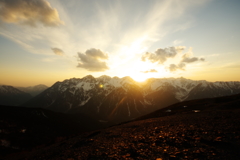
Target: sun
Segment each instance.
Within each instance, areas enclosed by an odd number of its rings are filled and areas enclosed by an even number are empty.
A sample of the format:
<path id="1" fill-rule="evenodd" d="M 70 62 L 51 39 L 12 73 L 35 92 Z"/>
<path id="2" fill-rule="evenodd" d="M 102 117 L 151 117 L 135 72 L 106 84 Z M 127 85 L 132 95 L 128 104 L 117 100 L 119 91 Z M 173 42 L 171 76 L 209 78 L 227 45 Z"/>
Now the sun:
<path id="1" fill-rule="evenodd" d="M 137 67 L 131 70 L 130 68 L 129 68 L 127 76 L 129 76 L 133 79 L 138 82 L 143 82 L 150 78 L 159 78 L 168 76 L 168 74 L 164 68 L 164 66 L 156 68 L 156 69 L 152 67 L 142 65 L 138 65 Z M 153 69 L 150 69 L 151 68 Z"/>
<path id="2" fill-rule="evenodd" d="M 131 78 L 138 82 L 143 82 L 147 80 L 149 78 L 150 78 L 152 77 L 147 74 L 139 72 L 136 73 L 132 73 L 130 76 Z"/>

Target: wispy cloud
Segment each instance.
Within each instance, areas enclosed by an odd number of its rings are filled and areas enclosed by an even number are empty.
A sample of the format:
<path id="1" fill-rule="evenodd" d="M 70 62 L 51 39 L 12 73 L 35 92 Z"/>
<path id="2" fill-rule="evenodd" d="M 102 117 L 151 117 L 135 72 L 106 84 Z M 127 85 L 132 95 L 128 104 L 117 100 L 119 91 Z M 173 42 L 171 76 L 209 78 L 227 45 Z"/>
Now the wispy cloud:
<path id="1" fill-rule="evenodd" d="M 180 40 L 174 40 L 173 43 L 174 47 L 175 46 L 180 44 L 184 41 Z"/>
<path id="2" fill-rule="evenodd" d="M 208 55 L 208 57 L 217 57 L 221 55 L 219 54 L 210 54 L 212 55 Z"/>
<path id="3" fill-rule="evenodd" d="M 228 64 L 224 64 L 224 65 L 220 67 L 223 68 L 227 68 L 236 69 L 240 69 L 240 64 L 232 63 L 226 63 Z"/>

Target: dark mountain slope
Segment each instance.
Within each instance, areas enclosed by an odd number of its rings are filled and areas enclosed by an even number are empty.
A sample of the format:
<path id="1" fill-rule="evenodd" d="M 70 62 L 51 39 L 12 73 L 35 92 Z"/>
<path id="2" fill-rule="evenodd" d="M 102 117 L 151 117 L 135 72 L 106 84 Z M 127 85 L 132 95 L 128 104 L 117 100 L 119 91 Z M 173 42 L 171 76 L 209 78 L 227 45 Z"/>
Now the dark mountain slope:
<path id="1" fill-rule="evenodd" d="M 96 117 L 101 120 L 112 122 L 116 123 L 126 121 L 145 114 L 146 113 L 150 113 L 146 110 L 148 110 L 147 105 L 142 104 L 143 100 L 143 96 L 142 96 L 140 88 L 136 86 L 129 86 L 132 88 L 129 88 L 126 92 L 126 90 L 122 88 L 118 88 L 114 89 L 111 93 L 104 97 L 97 95 L 94 96 L 82 107 L 77 108 L 71 112 L 83 113 Z"/>
<path id="2" fill-rule="evenodd" d="M 240 159 L 240 120 L 239 116 L 240 112 L 240 95 L 217 98 L 197 100 L 179 103 L 168 107 L 150 114 L 137 120 L 96 131 L 83 134 L 80 136 L 68 140 L 31 153 L 27 155 L 20 155 L 26 159 L 49 159 L 53 160 L 74 159 L 128 159 L 132 160 L 137 159 L 174 160 L 181 159 L 207 159 L 236 160 Z M 6 158 L 13 159 L 15 158 L 12 156 Z M 164 112 L 167 110 L 171 110 L 171 112 Z M 196 112 L 193 110 L 200 110 L 200 112 Z"/>
<path id="3" fill-rule="evenodd" d="M 148 100 L 153 106 L 151 109 L 150 107 L 148 108 L 152 110 L 150 111 L 154 111 L 162 108 L 166 108 L 165 107 L 175 103 L 179 102 L 179 100 L 175 98 L 176 89 L 172 86 L 171 85 L 167 85 L 162 88 L 162 89 L 151 93 L 146 96 L 146 100 Z"/>
<path id="4" fill-rule="evenodd" d="M 27 87 L 15 87 L 18 89 L 24 92 L 31 94 L 33 97 L 39 94 L 48 88 L 46 85 L 40 84 L 39 85 Z"/>
<path id="5" fill-rule="evenodd" d="M 21 104 L 24 103 L 32 98 L 33 97 L 29 94 L 19 90 L 19 89 L 13 87 L 11 86 L 4 85 L 0 86 L 0 105 L 11 105 L 16 106 Z"/>
<path id="6" fill-rule="evenodd" d="M 23 151 L 27 151 L 55 143 L 55 142 L 60 141 L 72 136 L 77 135 L 84 132 L 89 131 L 103 127 L 99 122 L 83 114 L 72 114 L 70 115 L 37 108 L 14 107 L 8 106 L 0 106 L 0 120 L 1 150 L 6 151 L 8 153 Z"/>
<path id="7" fill-rule="evenodd" d="M 202 112 L 212 112 L 216 111 L 221 110 L 225 111 L 226 110 L 240 109 L 240 94 L 236 94 L 238 95 L 220 97 L 214 98 L 200 99 L 182 102 L 181 103 L 177 103 L 175 104 L 160 110 L 154 112 L 144 116 L 137 118 L 137 120 L 142 120 L 146 119 L 151 118 L 166 116 L 170 115 L 187 113 Z"/>

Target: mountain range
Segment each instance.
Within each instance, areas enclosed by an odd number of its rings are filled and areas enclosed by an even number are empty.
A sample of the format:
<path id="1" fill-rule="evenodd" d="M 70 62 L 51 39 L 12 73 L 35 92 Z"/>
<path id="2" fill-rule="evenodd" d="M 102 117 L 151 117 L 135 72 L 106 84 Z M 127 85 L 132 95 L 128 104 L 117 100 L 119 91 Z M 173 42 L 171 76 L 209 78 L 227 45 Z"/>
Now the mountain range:
<path id="1" fill-rule="evenodd" d="M 40 85 L 25 87 L 15 87 L 18 89 L 24 92 L 31 94 L 33 97 L 37 95 L 42 92 L 48 88 L 48 86 L 42 84 L 38 84 Z"/>
<path id="2" fill-rule="evenodd" d="M 240 93 L 240 82 L 208 82 L 204 80 L 196 81 L 183 78 L 159 78 L 161 79 L 153 78 L 149 79 L 143 83 L 136 82 L 132 78 L 128 77 L 119 78 L 115 77 L 103 76 L 96 78 L 90 75 L 82 78 L 73 78 L 58 82 L 24 104 L 24 106 L 31 107 L 44 108 L 58 112 L 69 113 L 82 113 L 95 118 L 103 122 L 111 121 L 117 123 L 130 120 L 168 106 L 175 103 L 195 99 L 218 97 Z"/>
<path id="3" fill-rule="evenodd" d="M 25 102 L 31 99 L 33 97 L 28 93 L 24 92 L 12 86 L 2 85 L 0 87 L 0 104 L 3 105 L 11 105 L 16 106 Z"/>
<path id="4" fill-rule="evenodd" d="M 18 106 L 26 102 L 35 96 L 42 92 L 48 88 L 46 85 L 41 85 L 43 84 L 29 87 L 15 87 L 7 85 L 0 85 L 0 105 L 7 105 L 14 106 Z"/>

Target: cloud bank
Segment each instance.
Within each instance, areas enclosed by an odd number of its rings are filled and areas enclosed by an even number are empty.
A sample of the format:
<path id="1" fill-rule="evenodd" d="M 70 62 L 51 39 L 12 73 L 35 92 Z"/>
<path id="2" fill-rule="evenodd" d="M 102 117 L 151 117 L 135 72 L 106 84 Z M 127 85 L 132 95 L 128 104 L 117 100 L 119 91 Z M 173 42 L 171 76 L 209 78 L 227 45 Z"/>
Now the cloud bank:
<path id="1" fill-rule="evenodd" d="M 52 50 L 56 55 L 60 55 L 60 56 L 64 55 L 64 54 L 63 50 L 62 50 L 58 48 L 51 48 Z"/>
<path id="2" fill-rule="evenodd" d="M 78 59 L 79 63 L 78 63 L 77 67 L 86 69 L 86 70 L 95 72 L 99 72 L 104 71 L 109 69 L 106 62 L 102 61 L 108 59 L 108 55 L 102 51 L 98 49 L 93 48 L 86 51 L 84 52 L 86 53 L 78 53 Z"/>
<path id="3" fill-rule="evenodd" d="M 148 60 L 153 63 L 157 62 L 158 64 L 162 64 L 166 61 L 167 61 L 168 58 L 174 58 L 177 54 L 178 53 L 184 50 L 186 48 L 183 46 L 180 46 L 176 47 L 170 47 L 162 49 L 161 48 L 157 49 L 154 53 L 147 52 L 141 57 L 142 61 L 144 61 Z"/>
<path id="4" fill-rule="evenodd" d="M 27 25 L 32 27 L 36 27 L 38 22 L 39 23 L 40 23 L 44 25 L 44 26 L 53 27 L 63 24 L 59 17 L 58 12 L 56 9 L 52 8 L 49 2 L 45 0 L 0 0 L 0 19 L 4 22 L 9 23 L 22 24 Z"/>

